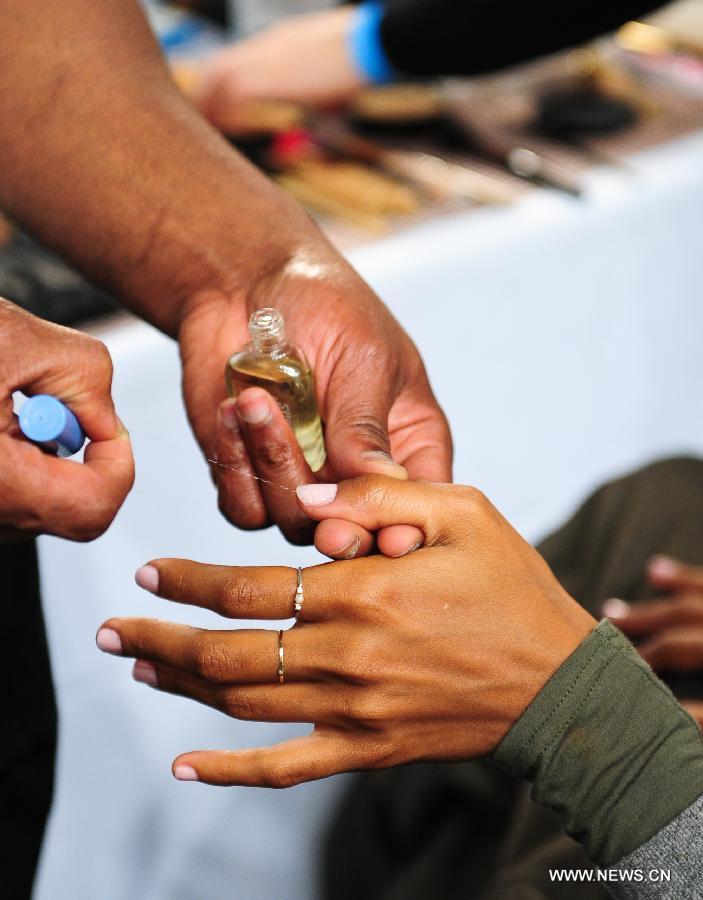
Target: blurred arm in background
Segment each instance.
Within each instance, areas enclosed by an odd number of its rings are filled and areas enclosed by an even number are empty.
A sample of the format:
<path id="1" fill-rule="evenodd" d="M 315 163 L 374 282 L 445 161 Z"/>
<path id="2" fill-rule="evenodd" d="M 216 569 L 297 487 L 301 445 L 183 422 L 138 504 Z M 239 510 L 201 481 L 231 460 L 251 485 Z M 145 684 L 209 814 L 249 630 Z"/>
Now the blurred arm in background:
<path id="1" fill-rule="evenodd" d="M 3 29 L 0 65 L 4 74 L 0 94 L 0 207 L 153 324 L 179 340 L 184 370 L 184 395 L 193 429 L 208 459 L 217 458 L 230 468 L 217 467 L 221 509 L 238 526 L 255 529 L 277 521 L 291 541 L 309 540 L 309 522 L 296 505 L 292 488 L 315 478 L 297 453 L 296 441 L 284 422 L 272 437 L 269 413 L 251 402 L 247 418 L 238 405 L 218 418 L 218 406 L 225 400 L 224 367 L 228 357 L 247 342 L 246 321 L 253 308 L 275 306 L 285 314 L 291 338 L 304 349 L 316 373 L 319 405 L 326 424 L 329 463 L 324 477 L 334 479 L 371 471 L 395 471 L 389 453 L 415 477 L 450 479 L 451 442 L 446 422 L 433 396 L 416 348 L 373 292 L 331 246 L 305 214 L 212 130 L 177 91 L 138 3 L 121 0 L 68 0 L 50 4 L 37 0 L 0 0 Z M 292 489 L 263 492 L 251 476 L 258 460 L 277 460 L 278 479 Z M 356 534 L 342 528 L 342 546 L 327 548 L 333 555 L 356 543 Z M 394 533 L 406 550 L 418 542 L 415 529 Z"/>
<path id="2" fill-rule="evenodd" d="M 224 130 L 237 126 L 237 105 L 243 100 L 269 98 L 309 103 L 340 102 L 366 84 L 391 80 L 397 72 L 407 76 L 471 75 L 487 72 L 580 44 L 610 31 L 663 5 L 659 0 L 620 0 L 616 2 L 522 3 L 512 0 L 391 0 L 387 3 L 370 2 L 288 19 L 211 57 L 202 68 L 197 102 L 208 119 Z"/>

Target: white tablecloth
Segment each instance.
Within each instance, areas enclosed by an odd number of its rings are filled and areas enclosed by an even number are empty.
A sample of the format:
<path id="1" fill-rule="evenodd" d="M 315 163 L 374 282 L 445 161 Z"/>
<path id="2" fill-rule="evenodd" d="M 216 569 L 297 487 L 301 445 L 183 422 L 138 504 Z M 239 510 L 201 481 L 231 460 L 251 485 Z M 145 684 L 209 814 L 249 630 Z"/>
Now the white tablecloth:
<path id="1" fill-rule="evenodd" d="M 418 343 L 455 431 L 457 480 L 479 484 L 517 526 L 532 538 L 558 522 L 597 482 L 655 456 L 703 448 L 701 337 L 703 333 L 703 164 L 703 134 L 639 157 L 635 176 L 612 170 L 593 173 L 585 203 L 538 191 L 512 210 L 475 212 L 441 220 L 353 253 L 353 259 Z M 95 628 L 110 614 L 149 615 L 211 625 L 214 617 L 150 597 L 133 586 L 132 572 L 155 555 L 180 555 L 211 562 L 306 564 L 316 559 L 315 551 L 290 549 L 275 532 L 240 534 L 218 518 L 208 476 L 185 421 L 179 397 L 179 370 L 175 346 L 144 324 L 129 321 L 111 328 L 106 338 L 114 357 L 116 405 L 132 432 L 138 464 L 136 487 L 109 534 L 87 547 L 43 538 L 41 552 L 45 604 L 61 713 L 58 787 L 36 894 L 40 900 L 278 900 L 307 900 L 315 895 L 317 846 L 344 779 L 279 792 L 216 788 L 176 783 L 169 774 L 172 757 L 186 749 L 243 746 L 279 740 L 297 729 L 235 722 L 208 710 L 131 683 L 128 663 L 100 655 L 93 643 Z"/>

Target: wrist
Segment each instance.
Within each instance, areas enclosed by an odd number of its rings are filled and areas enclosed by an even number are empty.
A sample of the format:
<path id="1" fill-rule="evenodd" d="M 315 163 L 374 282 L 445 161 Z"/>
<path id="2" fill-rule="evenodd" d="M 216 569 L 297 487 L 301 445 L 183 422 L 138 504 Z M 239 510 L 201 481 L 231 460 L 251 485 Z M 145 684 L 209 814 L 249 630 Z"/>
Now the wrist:
<path id="1" fill-rule="evenodd" d="M 555 673 L 499 745 L 493 756 L 498 765 L 510 774 L 534 782 L 533 799 L 561 814 L 567 832 L 582 843 L 592 861 L 608 866 L 644 843 L 703 793 L 703 744 L 695 723 L 644 662 L 624 636 L 606 621 L 590 634 Z"/>
<path id="2" fill-rule="evenodd" d="M 306 215 L 273 185 L 261 178 L 255 192 L 249 192 L 241 181 L 239 196 L 231 196 L 231 183 L 226 194 L 219 194 L 218 202 L 196 206 L 191 217 L 182 216 L 180 209 L 173 216 L 165 216 L 138 266 L 120 284 L 120 293 L 127 304 L 153 325 L 173 337 L 177 336 L 184 320 L 216 295 L 234 307 L 244 306 L 257 285 L 283 271 L 302 246 L 326 242 Z"/>
<path id="3" fill-rule="evenodd" d="M 223 326 L 238 320 L 246 335 L 246 324 L 251 313 L 262 307 L 274 305 L 286 312 L 300 302 L 309 302 L 312 297 L 317 298 L 317 310 L 321 301 L 315 289 L 322 284 L 326 288 L 326 301 L 337 300 L 349 290 L 346 280 L 351 270 L 346 262 L 339 257 L 321 233 L 304 217 L 303 227 L 297 229 L 295 239 L 283 240 L 283 229 L 277 241 L 271 241 L 263 253 L 252 254 L 239 266 L 227 260 L 221 270 L 212 272 L 210 278 L 205 279 L 183 295 L 178 305 L 174 334 L 179 340 L 184 327 L 209 311 L 219 310 L 218 318 L 228 317 Z M 355 275 L 357 292 L 365 286 Z M 361 294 L 357 299 L 357 305 L 363 306 Z M 331 310 L 330 321 L 335 316 Z"/>
<path id="4" fill-rule="evenodd" d="M 511 662 L 514 690 L 507 692 L 501 731 L 493 749 L 511 732 L 560 670 L 579 647 L 597 627 L 597 621 L 564 592 L 560 591 L 556 602 L 542 607 L 543 615 L 535 617 L 535 627 L 521 629 L 530 649 L 530 653 L 521 653 Z M 540 608 L 543 598 L 541 594 L 536 603 L 531 603 L 530 608 L 536 610 Z"/>

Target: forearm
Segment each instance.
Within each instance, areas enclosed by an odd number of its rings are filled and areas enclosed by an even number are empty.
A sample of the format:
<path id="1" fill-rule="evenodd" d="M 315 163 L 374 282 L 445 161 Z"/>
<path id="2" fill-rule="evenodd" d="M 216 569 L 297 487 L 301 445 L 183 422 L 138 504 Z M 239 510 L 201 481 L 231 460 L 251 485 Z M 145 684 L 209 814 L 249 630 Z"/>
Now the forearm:
<path id="1" fill-rule="evenodd" d="M 389 0 L 381 26 L 381 39 L 389 62 L 399 71 L 418 75 L 471 74 L 494 70 L 582 43 L 615 29 L 630 19 L 640 17 L 662 5 L 661 0 L 620 0 L 614 3 L 600 2 L 595 4 L 581 0 L 560 6 L 542 0 L 535 5 L 510 0 Z"/>
<path id="2" fill-rule="evenodd" d="M 0 207 L 163 330 L 176 333 L 182 303 L 205 289 L 218 289 L 233 294 L 244 292 L 259 271 L 283 266 L 296 249 L 320 236 L 306 217 L 209 127 L 177 92 L 139 6 L 127 0 L 67 0 L 50 4 L 36 0 L 0 0 L 4 36 L 0 52 L 4 86 L 0 94 Z"/>
<path id="3" fill-rule="evenodd" d="M 494 759 L 506 771 L 534 782 L 533 799 L 559 812 L 567 832 L 582 844 L 591 859 L 601 867 L 671 869 L 672 883 L 648 884 L 646 896 L 654 897 L 688 881 L 693 870 L 701 878 L 701 832 L 694 827 L 703 814 L 698 799 L 703 793 L 703 744 L 696 725 L 621 634 L 604 622 L 558 670 L 497 748 Z M 630 897 L 626 883 L 610 879 L 607 886 L 617 896 Z M 677 846 L 676 837 L 684 833 L 687 839 Z"/>

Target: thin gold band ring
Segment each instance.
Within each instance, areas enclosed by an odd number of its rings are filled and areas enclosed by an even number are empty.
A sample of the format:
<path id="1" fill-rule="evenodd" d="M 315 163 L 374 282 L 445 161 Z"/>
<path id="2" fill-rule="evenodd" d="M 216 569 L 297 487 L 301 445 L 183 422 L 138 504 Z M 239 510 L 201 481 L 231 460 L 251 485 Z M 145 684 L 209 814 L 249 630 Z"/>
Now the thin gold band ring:
<path id="1" fill-rule="evenodd" d="M 283 635 L 284 633 L 282 629 L 277 632 L 278 648 L 278 682 L 282 685 L 285 681 L 285 661 L 284 656 Z"/>

